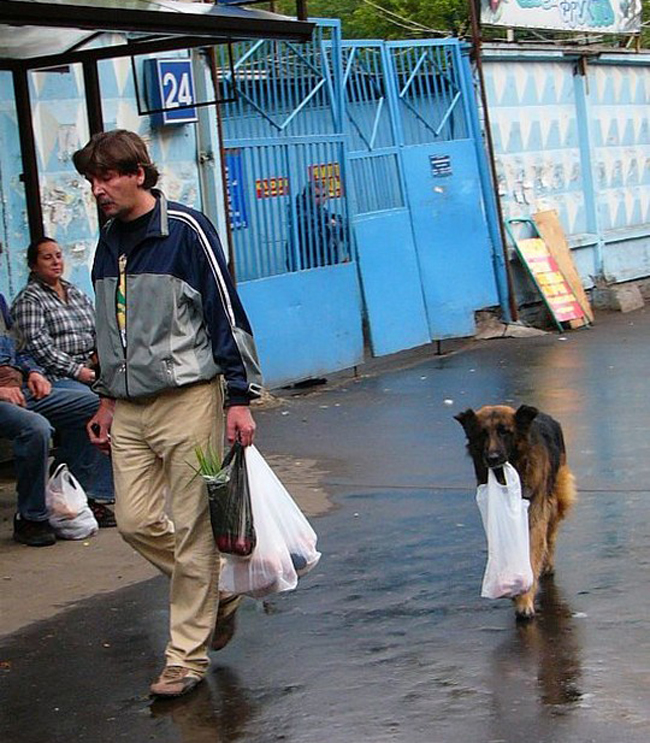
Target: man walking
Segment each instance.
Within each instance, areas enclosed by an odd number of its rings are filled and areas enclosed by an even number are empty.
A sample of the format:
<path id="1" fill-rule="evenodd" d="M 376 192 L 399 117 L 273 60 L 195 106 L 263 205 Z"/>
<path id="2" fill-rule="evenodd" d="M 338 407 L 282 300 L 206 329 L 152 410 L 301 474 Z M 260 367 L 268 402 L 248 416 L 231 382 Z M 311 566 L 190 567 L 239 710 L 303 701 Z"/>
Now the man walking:
<path id="1" fill-rule="evenodd" d="M 170 637 L 166 650 L 165 668 L 149 690 L 157 697 L 184 695 L 204 678 L 209 664 L 208 646 L 221 647 L 230 639 L 239 596 L 219 605 L 218 584 L 220 557 L 213 540 L 204 485 L 192 470 L 197 445 L 221 450 L 225 424 L 227 441 L 251 445 L 256 428 L 248 404 L 261 393 L 261 378 L 251 328 L 228 273 L 217 232 L 202 213 L 166 199 L 155 187 L 159 175 L 141 138 L 130 131 L 118 130 L 95 135 L 73 158 L 76 169 L 90 182 L 95 199 L 108 220 L 101 231 L 92 274 L 96 296 L 97 334 L 100 377 L 95 387 L 103 401 L 88 427 L 92 443 L 112 453 L 116 494 L 116 519 L 123 538 L 170 578 Z M 170 491 L 171 519 L 166 512 L 166 491 Z"/>

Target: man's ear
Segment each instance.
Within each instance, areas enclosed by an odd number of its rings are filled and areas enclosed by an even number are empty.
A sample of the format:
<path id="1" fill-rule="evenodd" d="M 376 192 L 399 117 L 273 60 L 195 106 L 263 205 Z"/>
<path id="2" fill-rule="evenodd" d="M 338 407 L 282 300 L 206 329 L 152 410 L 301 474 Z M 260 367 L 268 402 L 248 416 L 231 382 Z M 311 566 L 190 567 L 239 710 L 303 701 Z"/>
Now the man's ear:
<path id="1" fill-rule="evenodd" d="M 473 433 L 478 429 L 478 420 L 475 412 L 470 407 L 468 409 L 455 415 L 454 417 L 462 426 L 468 438 L 471 438 Z"/>
<path id="2" fill-rule="evenodd" d="M 525 405 L 521 405 L 517 410 L 515 414 L 515 420 L 517 431 L 525 435 L 528 431 L 532 422 L 539 413 L 538 409 L 532 406 Z"/>

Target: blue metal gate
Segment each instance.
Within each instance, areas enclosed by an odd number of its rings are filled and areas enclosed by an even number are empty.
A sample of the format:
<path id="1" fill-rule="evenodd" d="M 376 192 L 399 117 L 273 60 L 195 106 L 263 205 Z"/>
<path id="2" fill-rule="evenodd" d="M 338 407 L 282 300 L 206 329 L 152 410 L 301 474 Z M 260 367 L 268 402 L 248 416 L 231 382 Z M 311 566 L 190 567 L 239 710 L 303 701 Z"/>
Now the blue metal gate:
<path id="1" fill-rule="evenodd" d="M 459 41 L 453 39 L 416 42 L 343 42 L 346 114 L 350 141 L 349 163 L 354 193 L 354 224 L 361 276 L 374 354 L 380 355 L 441 338 L 465 336 L 474 334 L 474 310 L 498 303 L 491 244 L 481 190 L 478 161 L 469 106 L 475 105 Z"/>
<path id="2" fill-rule="evenodd" d="M 267 384 L 273 386 L 354 366 L 363 359 L 363 348 L 361 295 L 351 242 L 347 195 L 340 69 L 340 27 L 337 21 L 320 23 L 309 45 L 270 41 L 242 42 L 233 47 L 234 69 L 232 73 L 224 57 L 217 66 L 225 98 L 235 93 L 237 100 L 222 107 L 224 141 L 229 188 L 232 240 L 238 285 L 253 324 Z"/>
<path id="3" fill-rule="evenodd" d="M 374 355 L 382 355 L 427 343 L 430 339 L 417 255 L 415 247 L 395 126 L 394 100 L 389 91 L 389 58 L 383 42 L 345 43 L 343 49 L 343 79 L 349 139 L 349 167 L 352 201 L 353 222 L 371 344 Z"/>

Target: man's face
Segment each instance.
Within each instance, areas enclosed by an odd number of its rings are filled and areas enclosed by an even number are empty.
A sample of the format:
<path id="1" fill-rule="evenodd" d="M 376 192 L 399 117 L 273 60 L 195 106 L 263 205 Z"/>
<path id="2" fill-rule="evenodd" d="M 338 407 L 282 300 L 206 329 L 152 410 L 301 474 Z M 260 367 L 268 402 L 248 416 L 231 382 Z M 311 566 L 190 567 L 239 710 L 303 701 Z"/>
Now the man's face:
<path id="1" fill-rule="evenodd" d="M 93 195 L 96 199 L 99 206 L 107 217 L 116 218 L 122 221 L 130 221 L 140 216 L 148 210 L 150 194 L 141 187 L 144 180 L 144 173 L 141 166 L 136 174 L 122 174 L 115 170 L 109 170 L 94 174 L 87 174 L 87 179 L 91 185 Z"/>

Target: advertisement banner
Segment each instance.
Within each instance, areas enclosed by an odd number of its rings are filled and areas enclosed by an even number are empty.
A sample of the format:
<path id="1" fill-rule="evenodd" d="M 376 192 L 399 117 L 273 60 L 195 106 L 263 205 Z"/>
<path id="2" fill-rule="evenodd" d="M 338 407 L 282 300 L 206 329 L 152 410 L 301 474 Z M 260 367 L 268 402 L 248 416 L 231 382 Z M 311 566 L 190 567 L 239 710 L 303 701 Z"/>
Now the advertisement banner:
<path id="1" fill-rule="evenodd" d="M 640 32 L 641 22 L 641 0 L 481 0 L 481 23 L 485 25 L 494 25 L 515 28 L 526 28 L 620 34 L 636 34 Z"/>

